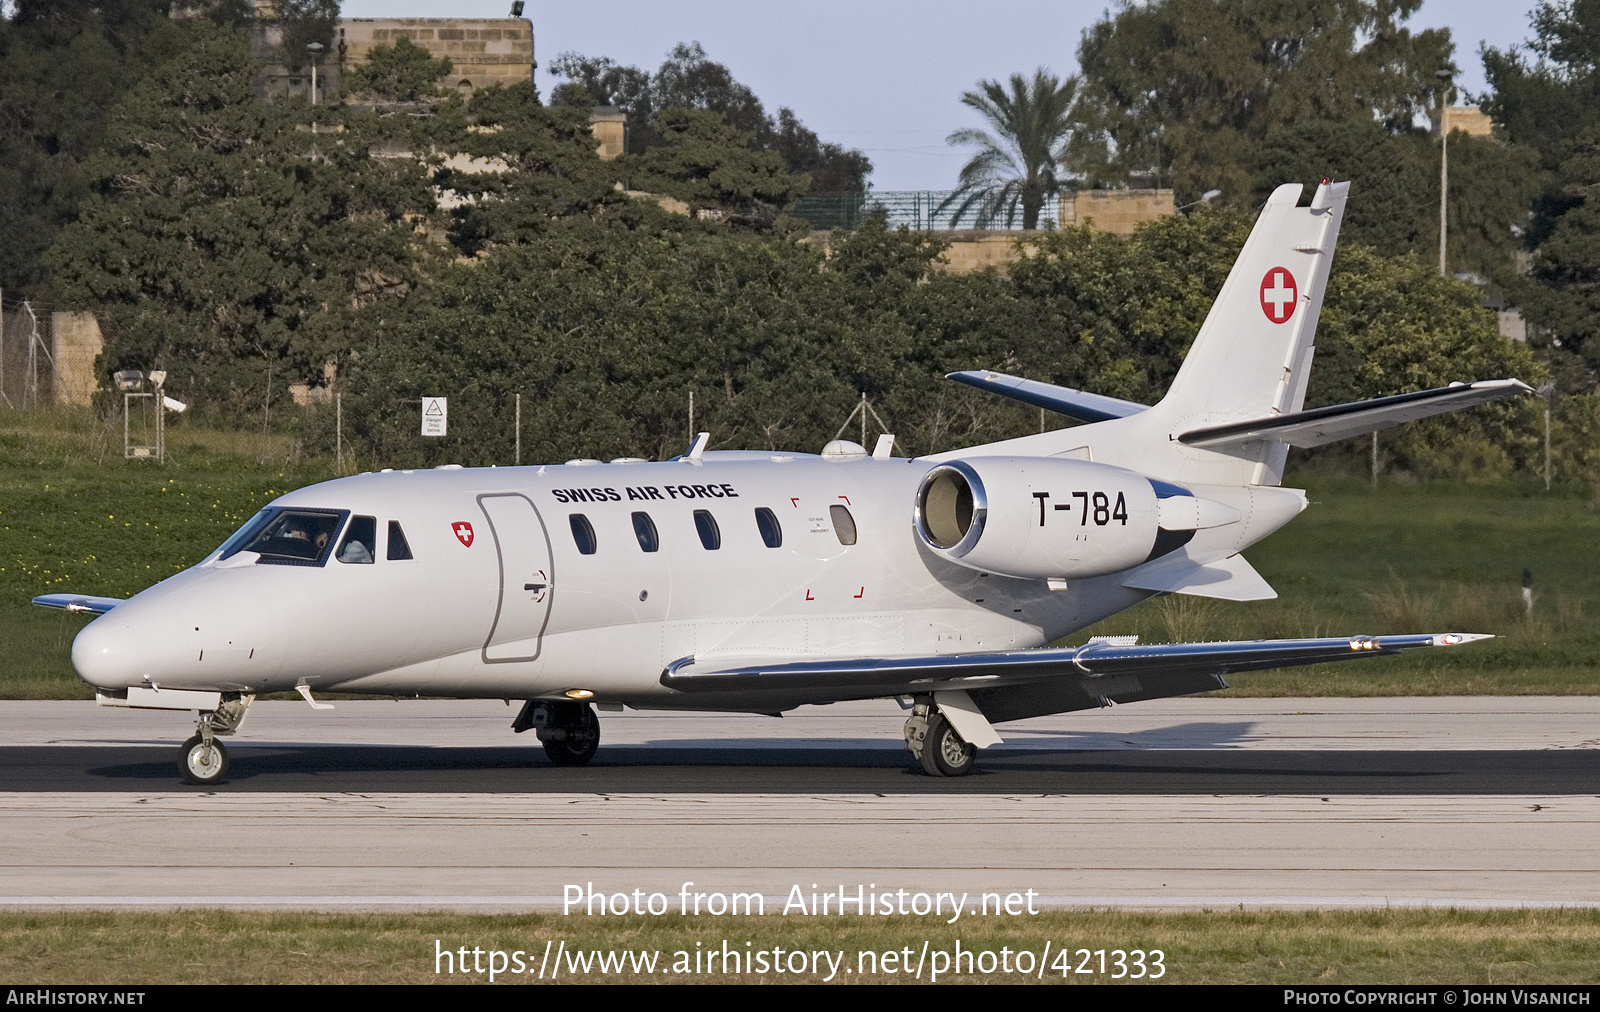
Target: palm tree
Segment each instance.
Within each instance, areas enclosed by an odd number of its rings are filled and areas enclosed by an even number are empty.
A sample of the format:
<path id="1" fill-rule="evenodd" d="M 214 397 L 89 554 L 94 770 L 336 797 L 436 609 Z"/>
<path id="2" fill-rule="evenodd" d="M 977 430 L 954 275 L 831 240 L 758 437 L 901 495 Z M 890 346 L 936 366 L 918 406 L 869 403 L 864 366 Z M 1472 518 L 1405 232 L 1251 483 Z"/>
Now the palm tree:
<path id="1" fill-rule="evenodd" d="M 998 81 L 979 81 L 979 90 L 965 93 L 961 101 L 987 118 L 999 139 L 982 130 L 967 127 L 949 134 L 947 144 L 979 146 L 979 150 L 961 170 L 959 186 L 938 208 L 942 212 L 954 204 L 956 220 L 975 208 L 976 227 L 986 228 L 1002 217 L 1010 228 L 1020 204 L 1023 229 L 1037 229 L 1040 211 L 1048 198 L 1071 187 L 1063 163 L 1076 123 L 1073 116 L 1078 79 L 1072 76 L 1063 81 L 1041 66 L 1030 81 L 1020 74 L 1011 75 L 1009 92 Z"/>

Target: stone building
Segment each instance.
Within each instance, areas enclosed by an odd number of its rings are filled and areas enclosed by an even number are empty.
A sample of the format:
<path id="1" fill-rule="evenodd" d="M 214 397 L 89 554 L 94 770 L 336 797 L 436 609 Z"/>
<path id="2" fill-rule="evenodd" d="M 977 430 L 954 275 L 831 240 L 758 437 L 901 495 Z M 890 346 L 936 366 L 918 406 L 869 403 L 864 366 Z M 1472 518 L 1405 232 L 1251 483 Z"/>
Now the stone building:
<path id="1" fill-rule="evenodd" d="M 432 58 L 449 58 L 453 71 L 442 84 L 466 93 L 488 86 L 532 79 L 536 67 L 532 21 L 519 17 L 481 19 L 461 18 L 341 18 L 330 49 L 292 71 L 283 61 L 282 34 L 274 0 L 256 0 L 256 25 L 251 37 L 251 55 L 262 67 L 256 79 L 256 96 L 265 102 L 286 95 L 303 95 L 318 105 L 337 99 L 346 69 L 364 63 L 372 49 L 404 39 L 427 50 Z M 312 93 L 312 62 L 317 73 L 314 99 Z"/>

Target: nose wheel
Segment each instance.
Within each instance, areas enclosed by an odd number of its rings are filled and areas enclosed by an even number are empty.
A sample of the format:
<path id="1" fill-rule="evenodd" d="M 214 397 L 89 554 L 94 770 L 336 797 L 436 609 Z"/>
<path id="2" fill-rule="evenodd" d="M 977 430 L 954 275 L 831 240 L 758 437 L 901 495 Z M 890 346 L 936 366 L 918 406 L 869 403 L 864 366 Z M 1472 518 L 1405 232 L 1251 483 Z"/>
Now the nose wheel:
<path id="1" fill-rule="evenodd" d="M 185 782 L 205 786 L 220 782 L 227 772 L 227 753 L 223 744 L 210 735 L 196 734 L 183 743 L 179 761 L 179 772 Z"/>
<path id="2" fill-rule="evenodd" d="M 557 766 L 583 766 L 590 762 L 597 751 L 600 734 L 599 718 L 588 702 L 561 700 L 528 700 L 512 725 L 513 730 L 520 733 L 531 728 L 535 730 L 550 761 Z"/>

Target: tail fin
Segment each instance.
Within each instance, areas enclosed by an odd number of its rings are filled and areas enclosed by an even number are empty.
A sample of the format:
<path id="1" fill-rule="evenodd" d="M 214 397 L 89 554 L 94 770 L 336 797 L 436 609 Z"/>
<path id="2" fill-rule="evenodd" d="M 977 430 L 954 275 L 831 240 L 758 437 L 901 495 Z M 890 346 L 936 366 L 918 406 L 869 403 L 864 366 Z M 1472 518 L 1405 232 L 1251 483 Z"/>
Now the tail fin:
<path id="1" fill-rule="evenodd" d="M 1299 411 L 1303 406 L 1314 350 L 1314 336 L 1350 184 L 1323 182 L 1316 191 L 1310 207 L 1297 207 L 1303 188 L 1298 184 L 1283 184 L 1272 193 L 1169 390 L 1155 411 L 1174 432 Z M 1276 484 L 1281 478 L 1287 446 L 1267 440 L 1261 444 L 1255 483 Z"/>

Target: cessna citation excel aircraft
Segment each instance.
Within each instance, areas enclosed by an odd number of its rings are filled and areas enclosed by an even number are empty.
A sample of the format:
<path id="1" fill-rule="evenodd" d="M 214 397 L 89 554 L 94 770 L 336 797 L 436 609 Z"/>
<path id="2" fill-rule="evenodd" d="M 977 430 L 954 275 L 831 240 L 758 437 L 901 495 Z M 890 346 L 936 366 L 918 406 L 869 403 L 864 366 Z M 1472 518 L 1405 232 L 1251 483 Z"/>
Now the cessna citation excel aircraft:
<path id="1" fill-rule="evenodd" d="M 976 750 L 1002 741 L 992 725 L 1034 716 L 1223 688 L 1226 673 L 1382 655 L 1480 638 L 1456 633 L 1153 645 L 1107 636 L 1070 649 L 1043 646 L 1160 593 L 1255 601 L 1276 595 L 1239 553 L 1289 522 L 1307 505 L 1303 492 L 1279 487 L 1288 447 L 1321 444 L 1529 390 L 1511 378 L 1303 411 L 1316 326 L 1349 184 L 1322 184 L 1305 208 L 1299 184 L 1274 191 L 1165 398 L 1152 407 L 989 372 L 959 372 L 950 378 L 1089 423 L 925 458 L 893 458 L 887 434 L 873 451 L 836 440 L 821 455 L 707 450 L 704 432 L 686 454 L 667 462 L 574 460 L 557 466 L 374 472 L 322 483 L 281 496 L 200 563 L 127 600 L 52 594 L 37 604 L 101 614 L 76 636 L 71 660 L 103 705 L 198 711 L 198 732 L 183 745 L 178 768 L 191 783 L 216 783 L 228 768 L 222 738 L 237 731 L 256 695 L 294 689 L 315 707 L 313 691 L 525 699 L 511 729 L 534 729 L 553 763 L 581 766 L 594 756 L 600 735 L 595 706 L 778 713 L 806 704 L 896 696 L 909 710 L 904 742 L 931 776 L 970 772 Z"/>

